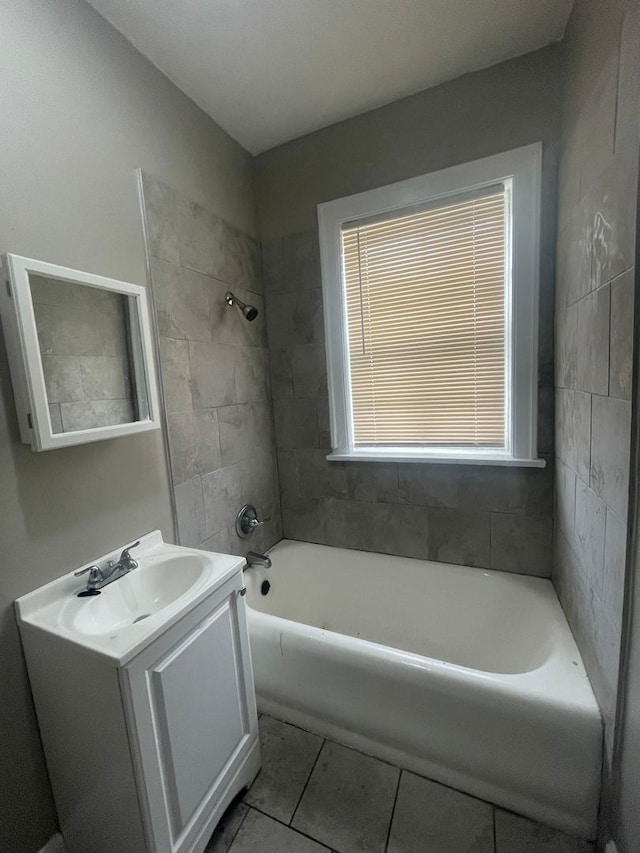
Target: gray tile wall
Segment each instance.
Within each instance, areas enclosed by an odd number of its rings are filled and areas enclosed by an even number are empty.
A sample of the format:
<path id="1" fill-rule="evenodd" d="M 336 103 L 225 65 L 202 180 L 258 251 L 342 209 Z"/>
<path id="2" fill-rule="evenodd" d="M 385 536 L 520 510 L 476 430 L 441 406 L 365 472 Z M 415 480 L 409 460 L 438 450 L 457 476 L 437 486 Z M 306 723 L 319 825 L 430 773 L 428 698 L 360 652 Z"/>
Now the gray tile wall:
<path id="1" fill-rule="evenodd" d="M 610 755 L 615 709 L 624 577 L 630 441 L 636 190 L 637 182 L 640 100 L 640 5 L 622 0 L 605 0 L 601 4 L 578 0 L 572 14 L 566 40 L 566 77 L 559 185 L 558 260 L 556 295 L 556 450 L 554 582 L 585 662 L 604 717 L 607 751 Z"/>
<path id="2" fill-rule="evenodd" d="M 555 221 L 553 215 L 545 219 L 543 276 L 541 294 L 540 341 L 539 451 L 548 462 L 546 469 L 509 468 L 435 464 L 353 463 L 329 463 L 325 458 L 331 447 L 318 238 L 316 229 L 290 235 L 262 244 L 272 393 L 274 408 L 284 533 L 285 537 L 326 544 L 544 576 L 551 574 L 553 457 L 553 293 Z M 555 204 L 555 159 L 549 147 L 545 153 L 545 210 L 552 211 Z"/>
<path id="3" fill-rule="evenodd" d="M 30 286 L 53 433 L 59 433 L 131 422 L 134 418 L 129 359 L 126 337 L 125 295 L 31 274 Z"/>
<path id="4" fill-rule="evenodd" d="M 168 438 L 180 544 L 236 554 L 268 548 L 282 537 L 272 404 L 270 397 L 265 311 L 263 302 L 259 244 L 198 204 L 185 199 L 164 184 L 144 174 L 143 185 L 151 275 L 159 335 L 161 371 L 168 425 Z M 234 522 L 237 511 L 244 503 L 254 503 L 261 519 L 270 519 L 246 541 L 236 537 Z M 228 289 L 260 310 L 254 322 L 247 322 L 236 308 L 228 307 L 223 297 Z"/>

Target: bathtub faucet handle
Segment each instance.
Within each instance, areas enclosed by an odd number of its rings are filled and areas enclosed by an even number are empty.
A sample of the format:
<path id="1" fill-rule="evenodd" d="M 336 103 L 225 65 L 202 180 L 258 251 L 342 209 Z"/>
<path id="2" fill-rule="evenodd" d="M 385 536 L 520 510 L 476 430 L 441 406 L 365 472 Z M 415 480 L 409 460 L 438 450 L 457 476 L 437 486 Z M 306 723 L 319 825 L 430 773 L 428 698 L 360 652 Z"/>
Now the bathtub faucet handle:
<path id="1" fill-rule="evenodd" d="M 235 525 L 237 535 L 241 538 L 247 538 L 260 526 L 271 519 L 269 518 L 263 519 L 262 521 L 258 519 L 257 512 L 253 505 L 244 505 L 237 514 Z"/>

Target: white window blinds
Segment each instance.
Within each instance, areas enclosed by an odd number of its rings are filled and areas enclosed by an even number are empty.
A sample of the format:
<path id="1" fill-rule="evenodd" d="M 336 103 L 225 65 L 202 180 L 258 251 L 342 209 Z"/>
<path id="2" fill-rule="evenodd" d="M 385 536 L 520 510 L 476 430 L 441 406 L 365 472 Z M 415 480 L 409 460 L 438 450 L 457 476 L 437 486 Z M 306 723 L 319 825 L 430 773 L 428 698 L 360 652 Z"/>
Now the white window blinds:
<path id="1" fill-rule="evenodd" d="M 343 271 L 346 301 L 354 447 L 414 445 L 505 448 L 505 293 L 507 198 L 503 184 L 471 197 L 467 196 L 396 214 L 394 218 L 362 220 L 342 226 Z"/>

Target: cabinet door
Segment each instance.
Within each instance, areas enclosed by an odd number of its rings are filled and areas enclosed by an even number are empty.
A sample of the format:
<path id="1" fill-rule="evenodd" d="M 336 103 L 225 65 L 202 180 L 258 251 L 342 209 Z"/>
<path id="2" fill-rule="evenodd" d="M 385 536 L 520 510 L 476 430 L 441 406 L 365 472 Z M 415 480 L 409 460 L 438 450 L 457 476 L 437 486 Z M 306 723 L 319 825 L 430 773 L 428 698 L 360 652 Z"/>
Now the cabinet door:
<path id="1" fill-rule="evenodd" d="M 249 652 L 244 599 L 239 596 L 242 580 L 238 578 L 229 583 L 163 636 L 129 665 L 124 673 L 130 701 L 153 838 L 153 848 L 160 853 L 189 850 L 257 735 L 255 700 Z"/>

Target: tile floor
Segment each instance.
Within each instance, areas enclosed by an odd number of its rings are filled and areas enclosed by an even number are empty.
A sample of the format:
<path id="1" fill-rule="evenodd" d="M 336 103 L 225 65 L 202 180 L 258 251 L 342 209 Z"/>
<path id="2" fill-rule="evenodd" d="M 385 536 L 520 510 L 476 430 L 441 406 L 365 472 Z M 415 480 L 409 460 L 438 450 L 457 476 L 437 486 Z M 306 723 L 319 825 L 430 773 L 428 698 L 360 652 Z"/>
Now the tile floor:
<path id="1" fill-rule="evenodd" d="M 593 846 L 459 792 L 267 716 L 261 716 L 260 729 L 263 767 L 251 788 L 228 809 L 210 841 L 206 853 L 391 853 L 592 853 Z"/>

